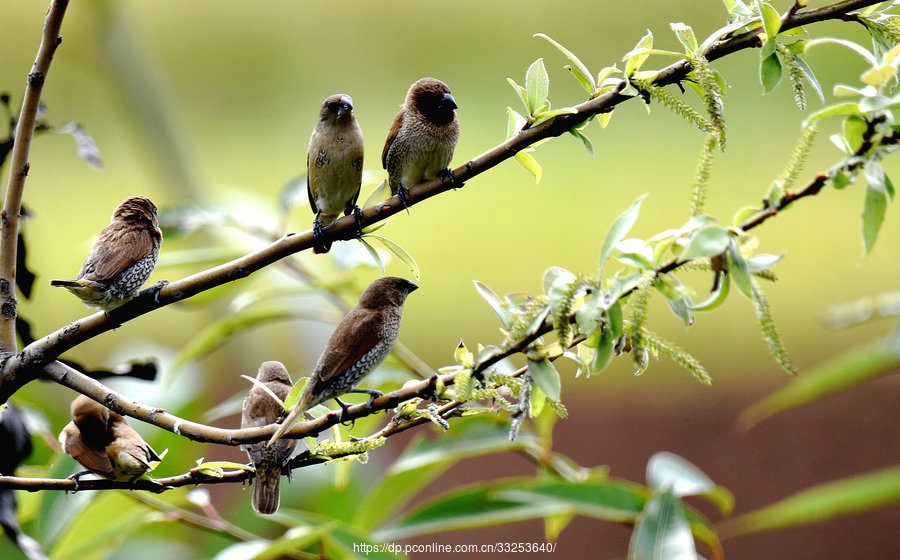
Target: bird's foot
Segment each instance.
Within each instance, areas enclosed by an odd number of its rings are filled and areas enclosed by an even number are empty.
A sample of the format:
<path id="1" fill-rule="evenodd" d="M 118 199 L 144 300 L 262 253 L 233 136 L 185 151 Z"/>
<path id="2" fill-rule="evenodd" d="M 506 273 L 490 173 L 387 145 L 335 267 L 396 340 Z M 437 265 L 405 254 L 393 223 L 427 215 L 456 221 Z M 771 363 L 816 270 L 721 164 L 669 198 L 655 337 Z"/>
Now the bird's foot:
<path id="1" fill-rule="evenodd" d="M 334 399 L 341 408 L 341 412 L 339 413 L 338 420 L 340 424 L 345 425 L 348 420 L 345 419 L 348 413 L 348 405 L 339 399 L 335 397 Z M 349 419 L 351 429 L 355 424 L 355 419 Z"/>
<path id="2" fill-rule="evenodd" d="M 143 290 L 138 293 L 138 298 L 152 293 L 152 299 L 155 304 L 159 304 L 159 293 L 165 286 L 169 284 L 169 280 L 160 280 L 154 285 Z"/>
<path id="3" fill-rule="evenodd" d="M 70 480 L 74 480 L 75 484 L 75 488 L 73 493 L 77 493 L 80 489 L 80 477 L 85 476 L 83 475 L 91 474 L 91 471 L 84 470 L 86 471 L 82 471 L 72 474 L 66 478 Z"/>
<path id="4" fill-rule="evenodd" d="M 397 195 L 403 207 L 409 215 L 409 209 L 406 198 L 409 193 L 408 189 L 402 185 L 399 185 Z"/>
<path id="5" fill-rule="evenodd" d="M 356 223 L 358 230 L 359 235 L 361 236 L 363 232 L 362 233 L 363 228 L 362 221 L 362 214 L 361 210 L 358 205 L 354 205 L 353 213 Z"/>
<path id="6" fill-rule="evenodd" d="M 317 214 L 313 224 L 313 231 L 315 243 L 314 246 L 314 252 L 317 254 L 322 254 L 327 253 L 330 249 L 331 243 L 320 239 L 323 235 L 323 226 Z"/>
<path id="7" fill-rule="evenodd" d="M 450 168 L 445 168 L 447 169 L 442 170 L 439 174 L 443 181 L 449 182 L 451 188 L 456 189 L 462 188 L 464 186 L 464 182 L 456 180 Z"/>
<path id="8" fill-rule="evenodd" d="M 384 395 L 382 392 L 376 390 L 366 389 L 354 389 L 347 392 L 357 393 L 368 394 L 369 398 L 366 403 L 367 412 L 371 412 L 374 400 Z"/>

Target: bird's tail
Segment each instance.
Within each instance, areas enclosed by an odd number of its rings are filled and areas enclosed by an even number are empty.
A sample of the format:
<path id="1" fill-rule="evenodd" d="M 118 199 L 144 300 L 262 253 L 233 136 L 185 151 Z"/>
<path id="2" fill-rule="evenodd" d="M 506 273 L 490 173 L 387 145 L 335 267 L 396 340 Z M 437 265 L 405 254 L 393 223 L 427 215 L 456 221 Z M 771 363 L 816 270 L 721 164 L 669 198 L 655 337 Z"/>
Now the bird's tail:
<path id="1" fill-rule="evenodd" d="M 55 279 L 50 281 L 50 286 L 65 287 L 78 287 L 82 285 L 76 280 L 69 280 Z"/>
<path id="2" fill-rule="evenodd" d="M 261 514 L 274 514 L 278 509 L 280 501 L 280 472 L 271 473 L 265 470 L 257 468 L 257 475 L 251 502 L 254 510 Z"/>

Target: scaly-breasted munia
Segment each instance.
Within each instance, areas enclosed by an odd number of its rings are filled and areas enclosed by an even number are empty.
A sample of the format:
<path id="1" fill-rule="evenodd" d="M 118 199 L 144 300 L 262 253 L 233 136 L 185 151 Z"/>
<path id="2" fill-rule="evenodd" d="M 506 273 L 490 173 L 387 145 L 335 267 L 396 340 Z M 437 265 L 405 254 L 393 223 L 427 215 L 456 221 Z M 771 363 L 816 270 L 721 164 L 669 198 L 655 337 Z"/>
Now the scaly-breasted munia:
<path id="1" fill-rule="evenodd" d="M 283 439 L 272 444 L 261 442 L 243 446 L 255 468 L 255 485 L 251 502 L 256 511 L 263 514 L 271 514 L 278 510 L 280 499 L 280 479 L 283 470 L 295 448 L 296 440 Z M 284 411 L 281 405 L 254 383 L 243 403 L 241 422 L 241 428 L 259 427 L 274 423 L 281 417 Z M 292 386 L 290 375 L 282 363 L 275 361 L 268 361 L 261 364 L 256 378 L 284 402 Z"/>
<path id="2" fill-rule="evenodd" d="M 421 78 L 409 88 L 402 108 L 394 119 L 383 150 L 382 163 L 388 174 L 388 182 L 392 195 L 399 195 L 402 203 L 406 207 L 406 196 L 409 188 L 423 181 L 433 179 L 440 174 L 445 175 L 454 183 L 453 175 L 448 167 L 459 137 L 459 124 L 454 110 L 458 107 L 447 85 L 436 78 Z"/>
<path id="3" fill-rule="evenodd" d="M 124 417 L 84 395 L 80 395 L 71 404 L 72 421 L 66 425 L 58 438 L 66 453 L 91 472 L 113 480 L 134 480 L 149 470 L 152 462 L 161 461 L 156 453 L 127 422 Z M 76 477 L 88 473 L 86 471 L 72 476 Z"/>
<path id="4" fill-rule="evenodd" d="M 65 288 L 84 301 L 86 305 L 108 311 L 135 297 L 154 269 L 162 240 L 162 233 L 158 223 L 156 206 L 147 198 L 131 197 L 119 204 L 114 211 L 110 225 L 100 232 L 87 258 L 75 280 L 51 280 L 50 285 Z M 158 289 L 166 284 L 162 282 L 151 289 Z"/>
<path id="5" fill-rule="evenodd" d="M 342 214 L 347 215 L 354 212 L 361 231 L 359 208 L 356 204 L 361 187 L 364 152 L 364 142 L 362 133 L 354 114 L 351 96 L 344 94 L 336 94 L 326 98 L 321 107 L 319 118 L 310 138 L 307 159 L 307 187 L 310 206 L 315 215 L 313 229 L 316 239 L 322 235 L 322 227 L 332 223 Z M 313 247 L 316 253 L 326 253 L 330 248 L 330 243 L 322 242 Z"/>
<path id="6" fill-rule="evenodd" d="M 312 407 L 329 399 L 335 399 L 342 408 L 342 418 L 347 406 L 336 397 L 348 392 L 361 392 L 376 396 L 377 391 L 355 389 L 358 383 L 390 354 L 398 336 L 403 305 L 409 293 L 418 288 L 416 284 L 403 278 L 393 277 L 383 277 L 372 282 L 362 294 L 358 303 L 339 323 L 329 340 L 297 402 L 279 429 L 270 439 L 270 443 L 277 441 L 299 416 Z"/>

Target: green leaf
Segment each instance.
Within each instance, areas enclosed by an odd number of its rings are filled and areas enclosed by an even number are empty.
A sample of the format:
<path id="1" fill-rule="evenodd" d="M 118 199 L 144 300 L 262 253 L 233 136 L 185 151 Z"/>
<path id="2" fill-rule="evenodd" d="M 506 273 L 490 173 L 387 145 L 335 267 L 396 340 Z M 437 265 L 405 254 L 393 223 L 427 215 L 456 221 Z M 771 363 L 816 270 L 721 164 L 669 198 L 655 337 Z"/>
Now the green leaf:
<path id="1" fill-rule="evenodd" d="M 733 278 L 740 292 L 747 297 L 752 299 L 752 291 L 749 268 L 736 243 L 732 242 L 730 249 L 727 254 L 727 268 L 728 272 Z"/>
<path id="2" fill-rule="evenodd" d="M 525 106 L 526 110 L 530 112 L 530 107 L 529 98 L 527 90 L 516 82 L 511 78 L 507 78 L 508 83 L 511 85 Z"/>
<path id="3" fill-rule="evenodd" d="M 278 396 L 267 386 L 256 378 L 242 374 L 241 377 L 248 380 L 253 383 L 256 387 L 260 389 L 266 393 L 277 403 L 283 408 L 281 409 L 287 410 L 284 404 Z"/>
<path id="4" fill-rule="evenodd" d="M 555 401 L 560 401 L 561 382 L 559 374 L 554 365 L 546 358 L 537 360 L 529 358 L 527 360 L 528 368 L 536 385 L 546 396 Z"/>
<path id="5" fill-rule="evenodd" d="M 284 404 L 285 410 L 290 410 L 298 402 L 302 392 L 309 380 L 309 377 L 302 377 L 295 382 L 285 399 Z"/>
<path id="6" fill-rule="evenodd" d="M 537 183 L 539 183 L 542 175 L 542 168 L 535 158 L 528 153 L 521 151 L 516 153 L 515 158 L 519 164 L 535 177 Z"/>
<path id="7" fill-rule="evenodd" d="M 709 35 L 699 47 L 698 52 L 702 53 L 706 53 L 710 46 L 720 38 L 724 36 L 754 24 L 760 21 L 760 16 L 755 16 L 750 18 L 745 18 L 739 19 L 715 31 Z"/>
<path id="8" fill-rule="evenodd" d="M 768 2 L 759 2 L 759 6 L 763 21 L 763 26 L 768 40 L 774 40 L 780 30 L 781 24 L 781 19 L 779 13 Z"/>
<path id="9" fill-rule="evenodd" d="M 799 54 L 794 54 L 794 60 L 801 69 L 804 75 L 818 96 L 823 104 L 825 101 L 824 94 L 821 86 L 816 76 L 805 60 L 800 57 Z"/>
<path id="10" fill-rule="evenodd" d="M 900 467 L 892 467 L 812 487 L 765 507 L 726 521 L 720 527 L 722 537 L 731 537 L 765 531 L 812 524 L 839 517 L 873 510 L 890 505 L 900 503 Z"/>
<path id="11" fill-rule="evenodd" d="M 507 134 L 506 139 L 508 140 L 512 138 L 527 124 L 527 120 L 521 115 L 510 107 L 507 107 L 508 123 Z"/>
<path id="12" fill-rule="evenodd" d="M 900 367 L 900 355 L 886 348 L 881 345 L 863 347 L 820 365 L 791 380 L 785 387 L 758 401 L 741 413 L 738 422 L 742 428 L 747 429 L 778 413 L 810 404 L 832 394 L 841 392 L 883 375 L 889 374 Z"/>
<path id="13" fill-rule="evenodd" d="M 371 531 L 383 523 L 393 513 L 400 509 L 426 486 L 459 461 L 463 459 L 537 446 L 533 437 L 524 433 L 515 441 L 510 441 L 505 426 L 492 426 L 481 420 L 454 423 L 454 431 L 432 441 L 421 436 L 413 441 L 406 450 L 391 466 L 377 484 L 357 508 L 352 525 L 366 531 Z"/>
<path id="14" fill-rule="evenodd" d="M 658 452 L 653 455 L 648 463 L 647 470 L 647 481 L 649 486 L 658 491 L 671 491 L 675 497 L 698 496 L 703 496 L 719 507 L 723 514 L 727 514 L 732 511 L 734 504 L 734 496 L 726 489 L 716 485 L 709 477 L 693 464 L 678 455 L 666 452 Z"/>
<path id="15" fill-rule="evenodd" d="M 366 241 L 361 237 L 358 238 L 358 240 L 364 247 L 368 252 L 373 259 L 376 264 L 379 268 L 382 276 L 386 275 L 385 274 L 385 268 L 384 264 L 382 260 L 375 249 Z"/>
<path id="16" fill-rule="evenodd" d="M 372 234 L 365 234 L 364 237 L 374 238 L 381 242 L 387 250 L 393 254 L 410 269 L 417 281 L 420 277 L 420 271 L 413 257 L 397 243 L 383 236 Z"/>
<path id="17" fill-rule="evenodd" d="M 639 214 L 641 203 L 647 195 L 645 194 L 640 197 L 624 212 L 615 220 L 608 231 L 601 247 L 600 255 L 598 261 L 598 277 L 602 277 L 603 269 L 613 250 L 625 236 L 634 224 Z"/>
<path id="18" fill-rule="evenodd" d="M 708 258 L 722 254 L 729 246 L 731 239 L 729 232 L 726 228 L 719 226 L 711 226 L 699 230 L 692 236 L 687 247 L 681 257 L 682 260 L 688 260 L 707 257 Z"/>
<path id="19" fill-rule="evenodd" d="M 746 259 L 748 270 L 751 274 L 761 272 L 769 269 L 782 259 L 784 255 L 759 254 Z"/>
<path id="20" fill-rule="evenodd" d="M 679 41 L 685 48 L 689 55 L 693 55 L 697 53 L 699 49 L 697 41 L 693 30 L 690 26 L 680 22 L 676 23 L 670 23 L 670 27 L 676 35 Z"/>
<path id="21" fill-rule="evenodd" d="M 773 53 L 762 59 L 760 65 L 760 76 L 761 82 L 764 88 L 764 93 L 767 93 L 777 86 L 782 77 L 782 68 L 778 53 Z"/>
<path id="22" fill-rule="evenodd" d="M 601 331 L 597 330 L 595 334 L 597 336 L 596 345 L 596 351 L 591 366 L 591 373 L 600 373 L 610 362 L 613 355 L 613 349 L 615 338 L 609 330 L 605 329 Z"/>
<path id="23" fill-rule="evenodd" d="M 639 70 L 650 54 L 633 54 L 629 53 L 624 56 L 623 59 L 626 63 L 624 74 L 629 77 L 633 76 L 635 71 Z M 648 49 L 652 48 L 653 42 L 653 37 L 652 32 L 648 29 L 646 34 L 641 38 L 632 52 L 638 49 Z"/>
<path id="24" fill-rule="evenodd" d="M 577 56 L 547 35 L 542 33 L 537 33 L 533 37 L 540 37 L 548 41 L 560 51 L 572 63 L 572 67 L 566 67 L 576 76 L 588 93 L 592 93 L 596 88 L 596 84 L 592 78 L 591 73 L 588 69 Z"/>
<path id="25" fill-rule="evenodd" d="M 826 118 L 842 115 L 861 115 L 859 104 L 855 102 L 845 102 L 836 104 L 822 108 L 811 115 L 804 121 L 802 126 L 805 127 L 813 123 Z"/>
<path id="26" fill-rule="evenodd" d="M 572 107 L 566 107 L 559 109 L 542 111 L 534 115 L 534 123 L 537 124 L 555 117 L 557 116 L 571 114 L 577 114 L 578 110 Z"/>
<path id="27" fill-rule="evenodd" d="M 391 196 L 387 181 L 382 181 L 369 195 L 362 207 L 367 208 L 385 200 Z"/>
<path id="28" fill-rule="evenodd" d="M 479 294 L 483 297 L 498 316 L 506 329 L 510 328 L 513 318 L 511 313 L 502 299 L 485 284 L 481 281 L 475 280 L 474 285 Z"/>
<path id="29" fill-rule="evenodd" d="M 690 526 L 685 516 L 681 501 L 669 491 L 656 495 L 648 501 L 645 508 L 634 529 L 628 551 L 628 560 L 663 559 L 670 560 L 697 560 L 696 548 Z"/>
<path id="30" fill-rule="evenodd" d="M 539 108 L 546 103 L 549 93 L 549 78 L 542 58 L 538 58 L 528 69 L 526 75 L 526 83 L 525 87 L 527 91 L 528 101 L 527 105 L 529 113 L 533 116 L 537 113 Z"/>
<path id="31" fill-rule="evenodd" d="M 717 287 L 706 300 L 698 304 L 692 306 L 692 309 L 696 311 L 706 311 L 715 309 L 721 305 L 727 298 L 730 289 L 731 277 L 727 274 L 722 276 Z"/>
<path id="32" fill-rule="evenodd" d="M 587 150 L 591 157 L 594 155 L 592 141 L 582 132 L 583 128 L 583 125 L 578 127 L 569 129 L 569 133 L 581 140 L 586 150 Z"/>
<path id="33" fill-rule="evenodd" d="M 887 204 L 887 195 L 884 190 L 874 186 L 870 183 L 866 190 L 866 195 L 863 213 L 863 228 L 864 256 L 868 256 L 873 248 L 882 224 L 886 210 Z"/>

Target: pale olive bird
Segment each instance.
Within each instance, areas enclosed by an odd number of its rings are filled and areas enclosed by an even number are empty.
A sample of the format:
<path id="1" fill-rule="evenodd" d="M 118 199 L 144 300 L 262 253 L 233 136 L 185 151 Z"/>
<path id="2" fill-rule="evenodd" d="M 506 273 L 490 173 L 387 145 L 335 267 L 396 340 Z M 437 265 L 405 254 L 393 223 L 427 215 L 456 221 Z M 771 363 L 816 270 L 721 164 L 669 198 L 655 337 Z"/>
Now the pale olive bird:
<path id="1" fill-rule="evenodd" d="M 335 94 L 326 98 L 321 107 L 318 121 L 311 135 L 307 157 L 307 187 L 310 206 L 315 215 L 313 226 L 314 236 L 318 239 L 322 234 L 322 228 L 334 222 L 342 213 L 346 215 L 355 214 L 358 226 L 361 232 L 360 210 L 356 204 L 361 187 L 364 152 L 363 136 L 354 114 L 352 97 L 345 94 Z M 330 248 L 330 243 L 321 241 L 314 248 L 315 253 L 326 253 Z"/>
<path id="2" fill-rule="evenodd" d="M 94 473 L 109 479 L 123 481 L 136 479 L 151 469 L 151 463 L 160 461 L 160 457 L 156 453 L 127 422 L 124 417 L 84 395 L 79 395 L 71 404 L 72 421 L 64 427 L 59 437 L 63 450 L 88 470 L 72 475 L 75 479 L 89 472 Z"/>
<path id="3" fill-rule="evenodd" d="M 423 78 L 410 85 L 402 108 L 393 121 L 382 154 L 382 164 L 388 173 L 388 182 L 392 195 L 398 195 L 405 208 L 409 187 L 444 174 L 455 187 L 461 187 L 463 183 L 457 183 L 448 167 L 459 139 L 460 129 L 455 110 L 458 106 L 448 86 L 436 78 Z"/>
<path id="4" fill-rule="evenodd" d="M 84 301 L 86 305 L 108 311 L 135 297 L 154 269 L 159 253 L 162 236 L 157 217 L 157 208 L 149 199 L 142 197 L 132 197 L 125 200 L 116 207 L 110 224 L 100 232 L 76 279 L 72 280 L 51 280 L 50 285 L 65 288 Z M 150 289 L 157 291 L 165 285 L 164 281 Z"/>
<path id="5" fill-rule="evenodd" d="M 255 468 L 255 484 L 251 502 L 254 509 L 260 514 L 271 514 L 277 511 L 280 501 L 280 477 L 296 446 L 296 440 L 283 439 L 274 443 L 260 442 L 243 446 Z M 243 403 L 241 423 L 242 428 L 258 427 L 274 423 L 282 416 L 284 411 L 281 405 L 254 383 Z M 261 364 L 256 378 L 284 402 L 292 386 L 289 373 L 282 363 L 275 361 L 268 361 Z"/>
<path id="6" fill-rule="evenodd" d="M 270 440 L 270 444 L 276 442 L 291 426 L 296 419 L 310 408 L 329 399 L 334 399 L 342 408 L 341 419 L 346 412 L 346 405 L 336 397 L 352 391 L 371 395 L 370 401 L 381 394 L 377 391 L 356 388 L 363 378 L 378 366 L 391 352 L 398 336 L 403 306 L 408 294 L 419 288 L 416 284 L 403 278 L 393 277 L 383 277 L 372 282 L 362 294 L 356 307 L 349 312 L 336 327 L 316 365 L 304 390 L 288 416 Z"/>

